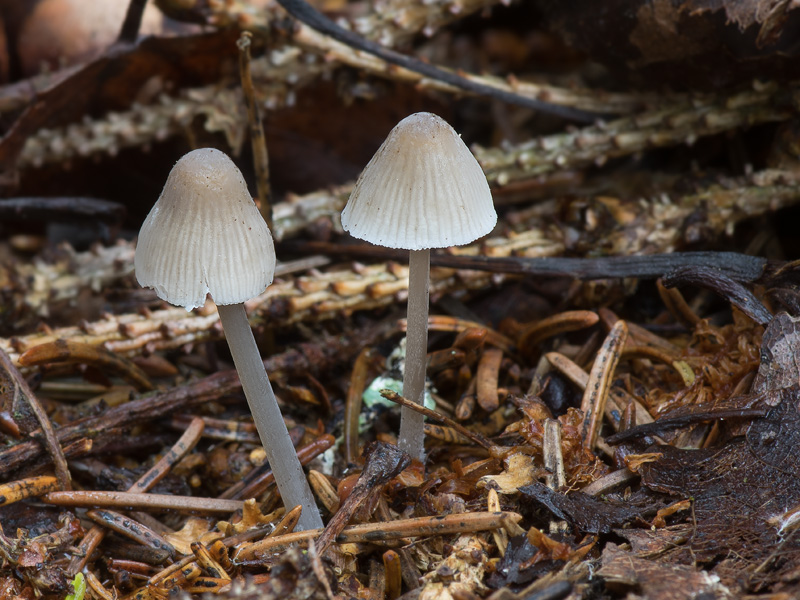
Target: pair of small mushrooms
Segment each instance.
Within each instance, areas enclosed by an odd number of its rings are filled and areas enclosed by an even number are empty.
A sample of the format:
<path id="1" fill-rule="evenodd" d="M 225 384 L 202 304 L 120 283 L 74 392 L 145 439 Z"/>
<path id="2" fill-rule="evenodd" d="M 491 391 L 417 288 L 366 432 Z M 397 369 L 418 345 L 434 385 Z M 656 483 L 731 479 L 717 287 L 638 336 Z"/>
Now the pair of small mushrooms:
<path id="1" fill-rule="evenodd" d="M 252 200 L 240 171 L 224 153 L 213 149 L 199 149 L 181 158 L 169 175 L 163 191 L 141 228 L 135 259 L 136 276 L 141 285 L 154 288 L 161 299 L 189 310 L 205 303 L 207 293 L 214 300 L 253 418 L 286 507 L 302 505 L 301 530 L 322 527 L 316 504 L 288 434 L 244 310 L 244 302 L 260 294 L 272 282 L 276 260 L 271 234 Z M 406 358 L 403 385 L 404 397 L 422 404 L 425 384 L 430 249 L 466 244 L 492 231 L 497 219 L 488 185 L 482 170 L 457 133 L 442 118 L 426 112 L 408 116 L 395 127 L 360 176 L 341 217 L 343 228 L 354 236 L 384 247 L 409 249 L 409 290 Z M 416 458 L 424 458 L 423 415 L 403 407 L 399 440 L 400 447 Z"/>

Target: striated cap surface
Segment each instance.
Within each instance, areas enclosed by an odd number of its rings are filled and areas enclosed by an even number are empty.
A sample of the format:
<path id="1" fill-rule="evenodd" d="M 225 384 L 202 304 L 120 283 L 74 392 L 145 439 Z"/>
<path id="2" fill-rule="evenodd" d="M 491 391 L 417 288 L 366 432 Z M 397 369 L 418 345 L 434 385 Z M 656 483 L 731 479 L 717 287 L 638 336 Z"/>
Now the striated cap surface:
<path id="1" fill-rule="evenodd" d="M 268 227 L 254 203 L 240 171 L 226 154 L 216 149 L 206 148 L 192 151 L 179 160 L 170 173 L 161 195 L 144 222 L 140 231 L 135 256 L 136 278 L 142 286 L 154 288 L 159 298 L 188 310 L 204 304 L 207 292 L 218 305 L 241 303 L 258 295 L 272 282 L 276 260 L 272 238 Z"/>
<path id="2" fill-rule="evenodd" d="M 479 164 L 453 128 L 441 118 L 431 113 L 416 113 L 402 120 L 391 132 L 361 174 L 341 215 L 342 227 L 356 237 L 385 247 L 415 250 L 445 247 L 466 244 L 490 232 L 495 226 L 497 218 L 488 184 Z"/>

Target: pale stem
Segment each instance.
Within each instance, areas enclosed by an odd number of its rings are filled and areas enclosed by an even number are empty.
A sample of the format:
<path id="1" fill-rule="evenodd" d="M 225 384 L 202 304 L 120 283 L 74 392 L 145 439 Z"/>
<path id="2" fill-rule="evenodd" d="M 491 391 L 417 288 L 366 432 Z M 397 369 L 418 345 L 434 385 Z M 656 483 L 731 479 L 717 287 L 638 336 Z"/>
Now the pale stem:
<path id="1" fill-rule="evenodd" d="M 424 404 L 427 352 L 429 296 L 430 249 L 409 251 L 409 275 L 406 352 L 403 386 L 403 397 L 419 404 Z M 402 406 L 399 439 L 399 447 L 414 458 L 424 461 L 424 415 Z"/>
<path id="2" fill-rule="evenodd" d="M 311 490 L 292 443 L 246 316 L 243 303 L 217 307 L 231 353 L 260 438 L 287 511 L 298 505 L 303 506 L 298 526 L 302 530 L 321 528 L 323 524 Z"/>

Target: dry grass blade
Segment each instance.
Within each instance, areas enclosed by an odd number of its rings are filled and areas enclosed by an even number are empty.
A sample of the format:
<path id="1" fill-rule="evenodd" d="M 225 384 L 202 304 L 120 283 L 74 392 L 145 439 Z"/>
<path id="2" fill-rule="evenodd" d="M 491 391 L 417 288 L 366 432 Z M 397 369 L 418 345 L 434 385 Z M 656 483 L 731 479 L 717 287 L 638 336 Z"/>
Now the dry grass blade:
<path id="1" fill-rule="evenodd" d="M 380 391 L 383 397 L 402 406 L 407 406 L 429 418 L 444 423 L 475 443 L 491 451 L 497 450 L 497 447 L 481 435 L 467 429 L 462 425 L 443 415 L 437 412 L 412 402 L 391 390 L 385 389 Z"/>

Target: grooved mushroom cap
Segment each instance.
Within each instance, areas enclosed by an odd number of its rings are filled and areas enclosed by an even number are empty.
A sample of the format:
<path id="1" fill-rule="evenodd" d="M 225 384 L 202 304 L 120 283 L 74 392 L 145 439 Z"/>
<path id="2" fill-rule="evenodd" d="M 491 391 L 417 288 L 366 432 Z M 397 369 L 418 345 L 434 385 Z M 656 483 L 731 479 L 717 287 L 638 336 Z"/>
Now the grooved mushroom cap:
<path id="1" fill-rule="evenodd" d="M 208 292 L 217 305 L 237 304 L 257 296 L 272 282 L 276 260 L 272 238 L 268 227 L 254 203 L 240 171 L 226 154 L 216 149 L 206 148 L 192 151 L 181 158 L 172 169 L 160 197 L 142 225 L 135 255 L 136 278 L 142 286 L 154 288 L 159 298 L 188 310 L 203 305 Z"/>
<path id="2" fill-rule="evenodd" d="M 361 174 L 341 215 L 342 227 L 356 237 L 384 247 L 414 250 L 445 247 L 466 244 L 490 232 L 495 226 L 497 219 L 489 187 L 481 167 L 455 130 L 443 119 L 431 113 L 416 113 L 400 121 L 391 132 Z"/>

